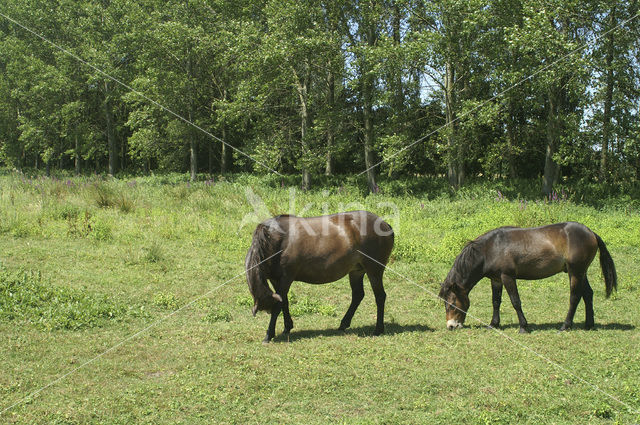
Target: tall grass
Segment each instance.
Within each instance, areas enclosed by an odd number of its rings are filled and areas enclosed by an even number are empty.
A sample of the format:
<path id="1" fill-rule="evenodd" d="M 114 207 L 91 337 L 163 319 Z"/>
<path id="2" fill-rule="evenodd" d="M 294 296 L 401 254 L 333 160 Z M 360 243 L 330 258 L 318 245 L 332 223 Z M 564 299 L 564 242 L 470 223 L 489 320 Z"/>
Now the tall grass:
<path id="1" fill-rule="evenodd" d="M 240 174 L 189 181 L 188 175 L 177 174 L 119 179 L 92 177 L 30 178 L 0 171 L 0 262 L 0 334 L 0 409 L 45 386 L 78 361 L 87 361 L 123 340 L 127 342 L 39 395 L 37 403 L 19 404 L 0 420 L 19 423 L 155 423 L 200 421 L 204 423 L 560 423 L 635 423 L 639 418 L 587 385 L 468 318 L 471 326 L 458 332 L 445 331 L 443 302 L 432 296 L 465 242 L 490 229 L 505 225 L 533 226 L 568 220 L 584 222 L 604 239 L 616 263 L 620 284 L 617 296 L 605 300 L 597 265 L 590 267 L 598 332 L 555 332 L 567 310 L 566 274 L 535 283 L 519 282 L 523 306 L 534 333 L 517 335 L 517 321 L 505 293 L 502 310 L 505 333 L 635 408 L 640 408 L 637 299 L 640 214 L 634 188 L 607 195 L 606 187 L 560 185 L 554 197 L 538 195 L 538 181 L 473 181 L 454 192 L 443 178 L 380 179 L 381 193 L 369 196 L 364 178 L 319 177 L 311 191 L 298 191 L 299 178 Z M 347 279 L 323 286 L 293 283 L 290 301 L 295 327 L 289 338 L 278 335 L 270 347 L 259 344 L 269 319 L 263 314 L 251 316 L 253 301 L 240 274 L 255 224 L 262 216 L 288 213 L 308 216 L 361 207 L 386 217 L 395 229 L 396 241 L 390 265 L 395 272 L 385 273 L 387 335 L 371 338 L 376 309 L 369 286 L 350 330 L 342 334 L 335 330 L 352 297 Z M 491 318 L 491 288 L 484 282 L 474 289 L 470 314 L 487 321 Z M 261 201 L 257 213 L 246 195 L 251 193 Z M 577 312 L 578 330 L 583 315 Z"/>

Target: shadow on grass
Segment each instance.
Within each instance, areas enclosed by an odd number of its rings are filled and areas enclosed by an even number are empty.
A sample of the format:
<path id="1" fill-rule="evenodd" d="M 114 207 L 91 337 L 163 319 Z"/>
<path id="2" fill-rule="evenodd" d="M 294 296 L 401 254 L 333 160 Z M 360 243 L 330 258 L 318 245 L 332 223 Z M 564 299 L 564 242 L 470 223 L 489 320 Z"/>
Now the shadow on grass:
<path id="1" fill-rule="evenodd" d="M 533 323 L 528 323 L 528 329 L 530 332 L 541 331 L 559 331 L 563 323 L 561 320 L 560 322 L 540 323 L 539 324 Z M 596 322 L 593 330 L 619 330 L 628 331 L 637 329 L 633 324 L 610 323 L 600 324 Z M 512 329 L 519 329 L 519 323 L 510 323 L 512 324 L 502 325 L 498 328 L 501 330 Z M 584 322 L 578 322 L 573 324 L 572 330 L 584 330 Z M 480 325 L 475 325 L 471 328 L 486 328 L 486 326 Z"/>
<path id="2" fill-rule="evenodd" d="M 322 329 L 299 329 L 293 328 L 287 340 L 287 335 L 283 334 L 277 335 L 273 342 L 291 342 L 306 339 L 312 339 L 320 337 L 327 337 L 342 336 L 350 334 L 354 334 L 361 337 L 372 337 L 376 326 L 372 326 L 353 327 L 343 331 L 334 328 Z M 411 332 L 432 332 L 435 330 L 425 325 L 418 324 L 404 325 L 392 323 L 394 324 L 385 324 L 385 331 L 384 335 L 393 335 Z"/>

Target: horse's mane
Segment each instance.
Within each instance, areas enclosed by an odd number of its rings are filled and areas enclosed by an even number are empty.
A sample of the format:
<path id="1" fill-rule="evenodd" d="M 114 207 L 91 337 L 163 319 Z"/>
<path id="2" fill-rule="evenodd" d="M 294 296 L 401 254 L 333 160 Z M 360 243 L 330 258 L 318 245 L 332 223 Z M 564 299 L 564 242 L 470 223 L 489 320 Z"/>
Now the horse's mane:
<path id="1" fill-rule="evenodd" d="M 466 243 L 466 244 L 460 253 L 456 258 L 452 267 L 441 286 L 440 297 L 452 290 L 459 289 L 464 289 L 463 285 L 464 277 L 469 275 L 483 255 L 480 248 L 481 243 L 477 239 Z"/>
<path id="2" fill-rule="evenodd" d="M 253 234 L 252 244 L 248 251 L 245 263 L 245 267 L 249 289 L 256 303 L 257 309 L 263 309 L 270 305 L 273 293 L 267 281 L 271 267 L 271 260 L 263 261 L 278 251 L 280 245 L 282 230 L 277 220 L 283 215 L 266 220 L 258 225 Z"/>

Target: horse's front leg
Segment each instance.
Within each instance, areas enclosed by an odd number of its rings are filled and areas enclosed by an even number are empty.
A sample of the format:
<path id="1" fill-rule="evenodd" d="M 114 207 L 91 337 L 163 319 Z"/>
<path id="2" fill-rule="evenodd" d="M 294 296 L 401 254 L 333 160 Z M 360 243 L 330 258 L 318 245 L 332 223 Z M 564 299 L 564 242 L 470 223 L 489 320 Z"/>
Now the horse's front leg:
<path id="1" fill-rule="evenodd" d="M 501 279 L 503 284 L 506 289 L 509 296 L 512 304 L 517 314 L 520 326 L 519 333 L 529 333 L 527 328 L 528 324 L 522 310 L 521 306 L 521 302 L 517 288 L 515 279 L 508 275 L 502 273 Z"/>
<path id="2" fill-rule="evenodd" d="M 283 300 L 282 307 L 284 322 L 284 334 L 289 334 L 291 330 L 294 326 L 293 321 L 291 317 L 289 309 L 288 295 L 286 292 L 283 296 Z"/>
<path id="3" fill-rule="evenodd" d="M 269 343 L 275 336 L 275 329 L 278 316 L 282 308 L 282 303 L 278 302 L 275 302 L 271 310 L 270 322 L 269 323 L 265 338 L 262 343 Z"/>
<path id="4" fill-rule="evenodd" d="M 293 280 L 282 277 L 276 281 L 272 280 L 271 282 L 280 298 L 282 299 L 282 302 L 276 302 L 272 309 L 270 322 L 264 342 L 268 342 L 275 337 L 275 329 L 277 322 L 278 315 L 282 310 L 284 321 L 284 333 L 288 334 L 293 327 L 293 322 L 289 310 L 288 293 Z"/>
<path id="5" fill-rule="evenodd" d="M 502 296 L 503 285 L 500 280 L 493 279 L 491 280 L 492 290 L 492 294 L 493 314 L 492 319 L 490 323 L 490 327 L 498 328 L 500 324 L 500 308 Z"/>

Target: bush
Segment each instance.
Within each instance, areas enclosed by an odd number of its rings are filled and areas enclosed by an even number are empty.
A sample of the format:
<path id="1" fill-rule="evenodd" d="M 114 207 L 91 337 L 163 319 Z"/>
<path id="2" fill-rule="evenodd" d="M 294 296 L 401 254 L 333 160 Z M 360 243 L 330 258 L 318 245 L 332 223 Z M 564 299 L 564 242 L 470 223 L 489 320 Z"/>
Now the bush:
<path id="1" fill-rule="evenodd" d="M 179 303 L 177 298 L 175 295 L 168 293 L 164 293 L 160 292 L 155 295 L 153 300 L 153 304 L 164 309 L 169 310 L 175 310 L 179 308 Z"/>

